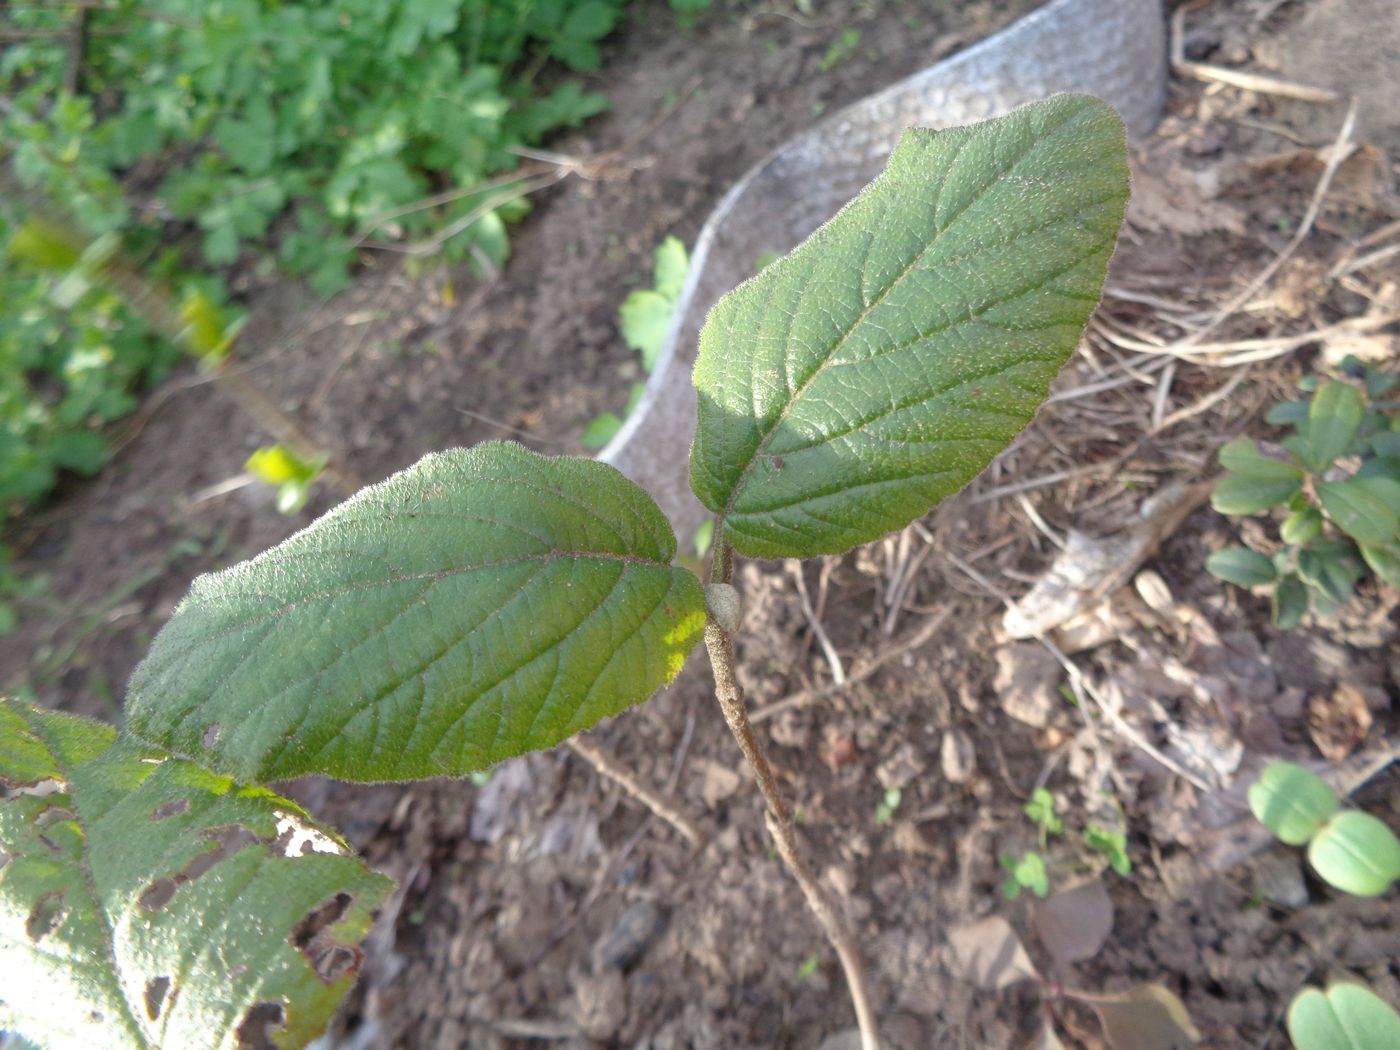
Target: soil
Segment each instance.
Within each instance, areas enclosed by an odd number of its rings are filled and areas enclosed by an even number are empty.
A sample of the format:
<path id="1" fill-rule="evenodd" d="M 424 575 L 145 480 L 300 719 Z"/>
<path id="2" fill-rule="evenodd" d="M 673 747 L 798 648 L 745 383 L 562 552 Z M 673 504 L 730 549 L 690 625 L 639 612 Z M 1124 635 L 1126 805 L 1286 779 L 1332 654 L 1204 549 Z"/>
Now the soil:
<path id="1" fill-rule="evenodd" d="M 1279 1019 L 1297 987 L 1349 972 L 1400 1004 L 1400 915 L 1385 903 L 1341 897 L 1313 878 L 1292 851 L 1261 841 L 1241 800 L 1254 772 L 1271 756 L 1311 762 L 1358 792 L 1353 801 L 1400 827 L 1400 782 L 1390 765 L 1400 678 L 1395 591 L 1368 583 L 1344 617 L 1280 635 L 1264 601 L 1206 576 L 1204 554 L 1263 527 L 1222 519 L 1186 487 L 1212 475 L 1218 444 L 1248 431 L 1313 363 L 1350 351 L 1396 358 L 1394 324 L 1335 331 L 1337 321 L 1396 315 L 1400 270 L 1393 255 L 1366 261 L 1396 219 L 1394 112 L 1373 114 L 1324 194 L 1315 225 L 1247 310 L 1230 310 L 1207 340 L 1230 345 L 1202 359 L 1157 351 L 1210 318 L 1287 246 L 1313 196 L 1345 107 L 1304 104 L 1207 81 L 1175 80 L 1163 126 L 1135 153 L 1135 203 L 1098 320 L 1038 421 L 975 485 L 902 534 L 802 569 L 764 562 L 741 565 L 743 683 L 819 871 L 861 933 L 886 1041 L 901 1048 L 1030 1046 L 1049 1008 L 1069 1046 L 1105 1046 L 1091 1013 L 1051 987 L 1114 991 L 1152 980 L 1181 996 L 1207 1047 L 1287 1046 Z M 506 762 L 487 781 L 364 787 L 307 779 L 287 788 L 402 886 L 369 944 L 362 978 L 327 1045 L 414 1047 L 818 1048 L 853 1025 L 839 967 L 769 845 L 758 804 L 696 660 L 658 697 L 595 731 L 594 739 L 645 782 L 669 789 L 712 836 L 701 852 L 567 749 Z M 252 322 L 238 351 L 249 375 L 365 481 L 380 478 L 434 449 L 512 435 L 543 451 L 574 451 L 588 420 L 623 403 L 640 367 L 617 333 L 616 305 L 649 275 L 651 249 L 667 233 L 692 242 L 712 204 L 754 161 L 812 120 L 989 33 L 1031 3 L 823 2 L 812 16 L 780 1 L 719 7 L 682 34 L 662 3 L 636 6 L 598 81 L 614 108 L 553 150 L 613 160 L 538 197 L 500 277 L 477 283 L 465 272 L 411 272 L 390 255 L 372 257 L 350 294 L 318 305 L 303 288 L 248 279 Z M 194 576 L 272 545 L 340 497 L 322 491 L 300 517 L 280 517 L 257 486 L 218 491 L 264 438 L 214 385 L 191 372 L 156 391 L 109 469 L 20 526 L 21 568 L 50 582 L 0 649 L 6 686 L 53 706 L 114 719 L 127 675 Z M 1167 490 L 1181 509 L 1057 642 L 1074 672 L 1007 633 L 1003 604 L 1044 576 L 1071 531 L 1096 539 L 1138 535 L 1145 503 Z M 1087 962 L 1056 970 L 1032 934 L 1030 903 L 1003 898 L 1000 855 L 1040 848 L 1022 806 L 1040 785 L 1053 793 L 1067 829 L 1044 848 L 1056 887 L 1097 876 L 1108 889 L 1116 917 L 1106 945 Z M 1344 4 L 1232 0 L 1187 13 L 1187 58 L 1290 78 L 1330 31 L 1365 44 Z M 1008 918 L 1052 983 L 976 989 L 949 948 L 949 931 L 991 913 Z M 1127 828 L 1131 876 L 1114 875 L 1080 838 L 1089 822 Z M 848 25 L 863 32 L 853 55 L 823 70 L 828 49 Z M 852 681 L 837 687 L 822 635 Z M 1332 333 L 1278 344 L 1242 343 L 1322 330 Z"/>

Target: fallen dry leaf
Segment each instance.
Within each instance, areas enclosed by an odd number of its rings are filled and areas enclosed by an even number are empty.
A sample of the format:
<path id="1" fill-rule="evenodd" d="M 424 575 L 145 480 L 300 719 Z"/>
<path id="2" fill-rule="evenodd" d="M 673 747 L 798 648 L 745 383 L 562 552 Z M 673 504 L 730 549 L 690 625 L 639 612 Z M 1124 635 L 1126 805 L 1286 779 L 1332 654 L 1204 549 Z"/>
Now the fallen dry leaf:
<path id="1" fill-rule="evenodd" d="M 1023 980 L 1035 979 L 1039 976 L 1022 943 L 1008 923 L 999 916 L 991 916 L 975 923 L 952 930 L 949 939 L 955 956 L 969 979 L 985 990 L 999 990 Z"/>
<path id="2" fill-rule="evenodd" d="M 1330 696 L 1314 696 L 1308 703 L 1308 722 L 1309 734 L 1323 755 L 1334 763 L 1342 761 L 1364 740 L 1372 724 L 1372 716 L 1363 694 L 1353 686 L 1345 682 L 1338 685 Z"/>
<path id="3" fill-rule="evenodd" d="M 1096 880 L 1054 894 L 1034 908 L 1034 922 L 1038 936 L 1048 951 L 1061 963 L 1075 963 L 1091 958 L 1099 951 L 1112 929 L 1114 918 L 1113 906 L 1103 885 Z"/>
<path id="4" fill-rule="evenodd" d="M 1068 991 L 1064 993 L 1084 1002 L 1094 1010 L 1100 1021 L 1106 1042 L 1114 1050 L 1183 1050 L 1201 1038 L 1181 1000 L 1164 986 L 1156 983 L 1144 983 L 1118 993 L 1099 995 Z"/>

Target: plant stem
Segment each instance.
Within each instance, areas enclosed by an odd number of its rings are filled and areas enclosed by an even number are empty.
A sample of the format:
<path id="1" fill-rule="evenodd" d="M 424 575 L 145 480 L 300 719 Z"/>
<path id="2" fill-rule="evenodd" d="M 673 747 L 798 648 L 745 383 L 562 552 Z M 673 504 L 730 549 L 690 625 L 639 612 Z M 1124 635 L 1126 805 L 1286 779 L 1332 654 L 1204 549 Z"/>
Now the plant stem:
<path id="1" fill-rule="evenodd" d="M 764 819 L 781 858 L 801 888 L 809 906 L 837 954 L 853 1001 L 863 1050 L 880 1050 L 878 1033 L 862 960 L 854 933 L 817 878 L 801 848 L 792 815 L 778 787 L 776 778 L 749 720 L 742 688 L 736 676 L 732 638 L 711 619 L 706 623 L 705 642 L 714 677 L 716 696 L 726 721 L 754 775 L 768 808 Z M 732 551 L 718 528 L 711 576 L 714 582 L 728 583 L 732 574 Z"/>

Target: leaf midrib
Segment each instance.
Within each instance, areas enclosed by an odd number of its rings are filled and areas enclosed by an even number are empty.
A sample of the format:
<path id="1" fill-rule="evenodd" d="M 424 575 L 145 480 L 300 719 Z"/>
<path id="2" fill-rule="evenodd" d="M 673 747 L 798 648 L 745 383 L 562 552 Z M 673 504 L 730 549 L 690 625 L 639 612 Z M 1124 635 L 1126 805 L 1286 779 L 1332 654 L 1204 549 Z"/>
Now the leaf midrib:
<path id="1" fill-rule="evenodd" d="M 546 562 L 565 559 L 609 561 L 650 568 L 676 569 L 672 564 L 638 556 L 598 552 L 557 550 L 423 572 L 406 574 L 349 584 L 331 591 L 308 596 L 228 625 L 212 637 L 221 638 L 249 626 L 281 618 L 305 606 L 355 593 L 398 584 L 428 581 L 435 583 L 471 572 L 507 567 L 535 562 Z M 257 597 L 259 591 L 229 591 L 221 592 L 220 599 Z M 324 547 L 283 555 L 289 559 L 324 553 Z"/>
<path id="2" fill-rule="evenodd" d="M 729 519 L 748 478 L 792 409 L 830 366 L 853 334 L 900 283 L 905 280 L 942 239 L 990 190 L 1015 172 L 1022 163 L 1054 134 L 1057 134 L 1081 114 L 1077 112 L 1069 119 L 1057 126 L 1051 134 L 1033 138 L 1028 147 L 1013 163 L 977 190 L 973 197 L 938 229 L 930 240 L 900 272 L 893 277 L 865 307 L 835 343 L 812 374 L 793 392 L 773 423 L 763 435 L 732 487 L 724 508 L 718 516 L 718 524 L 722 527 Z M 935 211 L 941 202 L 949 175 L 968 140 L 956 142 L 956 150 L 946 162 L 938 188 Z"/>

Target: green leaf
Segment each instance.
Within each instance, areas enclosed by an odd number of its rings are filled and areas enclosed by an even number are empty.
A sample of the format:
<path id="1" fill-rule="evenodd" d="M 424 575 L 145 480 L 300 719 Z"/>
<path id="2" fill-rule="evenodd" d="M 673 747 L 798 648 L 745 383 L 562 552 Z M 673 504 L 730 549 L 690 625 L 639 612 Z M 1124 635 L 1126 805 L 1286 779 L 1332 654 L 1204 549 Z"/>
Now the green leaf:
<path id="1" fill-rule="evenodd" d="M 278 486 L 295 481 L 308 482 L 314 479 L 324 466 L 324 462 L 308 461 L 286 446 L 280 444 L 260 448 L 250 455 L 245 464 L 245 470 L 267 485 Z"/>
<path id="2" fill-rule="evenodd" d="M 622 428 L 623 420 L 614 413 L 606 412 L 596 417 L 589 423 L 580 439 L 580 443 L 584 448 L 595 451 L 604 448 Z"/>
<path id="3" fill-rule="evenodd" d="M 1375 454 L 1379 457 L 1400 460 L 1400 432 L 1390 431 L 1382 431 L 1372 436 L 1371 441 Z"/>
<path id="4" fill-rule="evenodd" d="M 1228 474 L 1217 483 L 1211 497 L 1212 507 L 1219 513 L 1232 516 L 1239 516 L 1259 513 L 1286 502 L 1301 489 L 1301 479 L 1268 479 L 1236 474 Z"/>
<path id="5" fill-rule="evenodd" d="M 1306 428 L 1306 436 L 1311 447 L 1313 458 L 1310 466 L 1319 473 L 1348 450 L 1359 429 L 1365 410 L 1361 396 L 1355 388 L 1343 382 L 1329 380 L 1321 385 L 1310 406 Z"/>
<path id="6" fill-rule="evenodd" d="M 1295 1050 L 1392 1050 L 1400 1045 L 1400 1015 L 1366 987 L 1352 983 L 1334 983 L 1325 993 L 1316 988 L 1307 988 L 1294 997 L 1287 1014 L 1287 1029 Z"/>
<path id="7" fill-rule="evenodd" d="M 1266 449 L 1255 442 L 1247 439 L 1239 439 L 1222 446 L 1218 454 L 1220 464 L 1232 473 L 1252 478 L 1275 480 L 1303 480 L 1304 470 L 1282 446 L 1271 445 Z"/>
<path id="8" fill-rule="evenodd" d="M 741 553 L 766 558 L 838 553 L 907 524 L 973 478 L 1029 422 L 1071 352 L 1098 298 L 1126 201 L 1125 135 L 1117 114 L 1097 99 L 1061 95 L 971 128 L 906 131 L 882 175 L 813 237 L 719 301 L 703 328 L 694 379 L 699 393 L 698 430 L 691 456 L 691 486 L 703 504 L 720 516 L 725 536 Z"/>
<path id="9" fill-rule="evenodd" d="M 653 369 L 659 356 L 674 313 L 674 304 L 654 290 L 638 290 L 631 293 L 624 302 L 619 312 L 623 337 L 627 344 L 640 352 L 644 369 L 649 372 Z"/>
<path id="10" fill-rule="evenodd" d="M 1323 508 L 1339 527 L 1359 542 L 1369 544 L 1383 544 L 1394 541 L 1400 533 L 1400 515 L 1393 504 L 1400 505 L 1400 482 L 1387 478 L 1367 477 L 1333 481 L 1320 481 L 1315 488 Z"/>
<path id="11" fill-rule="evenodd" d="M 1229 547 L 1213 553 L 1206 559 L 1206 568 L 1213 575 L 1227 582 L 1244 587 L 1250 587 L 1273 582 L 1277 575 L 1273 560 L 1262 554 L 1242 547 Z"/>
<path id="12" fill-rule="evenodd" d="M 1364 575 L 1365 567 L 1348 540 L 1317 541 L 1299 554 L 1297 571 L 1302 580 L 1335 604 L 1345 602 L 1351 598 L 1356 582 Z"/>
<path id="13" fill-rule="evenodd" d="M 128 724 L 137 735 L 244 779 L 275 780 L 317 772 L 359 782 L 466 774 L 527 750 L 547 748 L 645 698 L 676 674 L 704 627 L 704 593 L 693 573 L 671 566 L 676 540 L 662 513 L 644 492 L 612 467 L 582 459 L 543 457 L 507 443 L 439 453 L 362 492 L 293 537 L 250 562 L 198 579 L 131 679 Z"/>
<path id="14" fill-rule="evenodd" d="M 1322 514 L 1315 508 L 1310 506 L 1302 510 L 1295 512 L 1285 519 L 1280 528 L 1280 535 L 1285 543 L 1302 546 L 1309 543 L 1321 534 L 1323 526 Z"/>
<path id="15" fill-rule="evenodd" d="M 1281 630 L 1293 630 L 1300 624 L 1309 607 L 1309 598 L 1306 585 L 1294 574 L 1290 573 L 1280 579 L 1273 595 L 1272 606 L 1272 623 Z"/>
<path id="16" fill-rule="evenodd" d="M 1273 762 L 1266 766 L 1248 792 L 1249 805 L 1254 816 L 1285 844 L 1297 846 L 1307 843 L 1338 808 L 1338 798 L 1332 788 L 1319 776 L 1293 763 Z"/>
<path id="17" fill-rule="evenodd" d="M 580 40 L 593 41 L 600 39 L 608 34 L 615 24 L 619 13 L 616 7 L 601 0 L 586 0 L 571 11 L 562 28 L 562 34 L 567 37 Z"/>
<path id="18" fill-rule="evenodd" d="M 1308 418 L 1309 402 L 1302 400 L 1293 400 L 1276 404 L 1265 415 L 1266 422 L 1278 426 L 1289 425 L 1298 426 L 1304 424 Z"/>
<path id="19" fill-rule="evenodd" d="M 1335 815 L 1313 838 L 1309 846 L 1308 860 L 1318 875 L 1335 888 L 1357 896 L 1377 896 L 1385 892 L 1395 880 L 1400 879 L 1400 841 L 1384 823 L 1370 814 L 1355 810 L 1346 810 Z"/>
<path id="20" fill-rule="evenodd" d="M 654 290 L 664 298 L 674 303 L 681 293 L 689 268 L 689 260 L 687 251 L 683 242 L 675 236 L 667 236 L 658 246 L 655 252 L 654 279 Z"/>
<path id="21" fill-rule="evenodd" d="M 1400 590 L 1400 549 L 1395 546 L 1383 546 L 1361 545 L 1360 550 L 1362 557 L 1378 578 L 1390 586 Z"/>
<path id="22" fill-rule="evenodd" d="M 203 1048 L 263 1045 L 302 1046 L 322 1031 L 354 981 L 362 940 L 391 883 L 366 869 L 335 836 L 313 825 L 297 805 L 260 787 L 246 787 L 182 761 L 151 753 L 96 722 L 0 700 L 0 782 L 11 792 L 0 801 L 0 850 L 6 859 L 0 884 L 0 966 L 6 977 L 0 1008 L 0 1028 L 20 1033 L 49 1050 Z"/>

